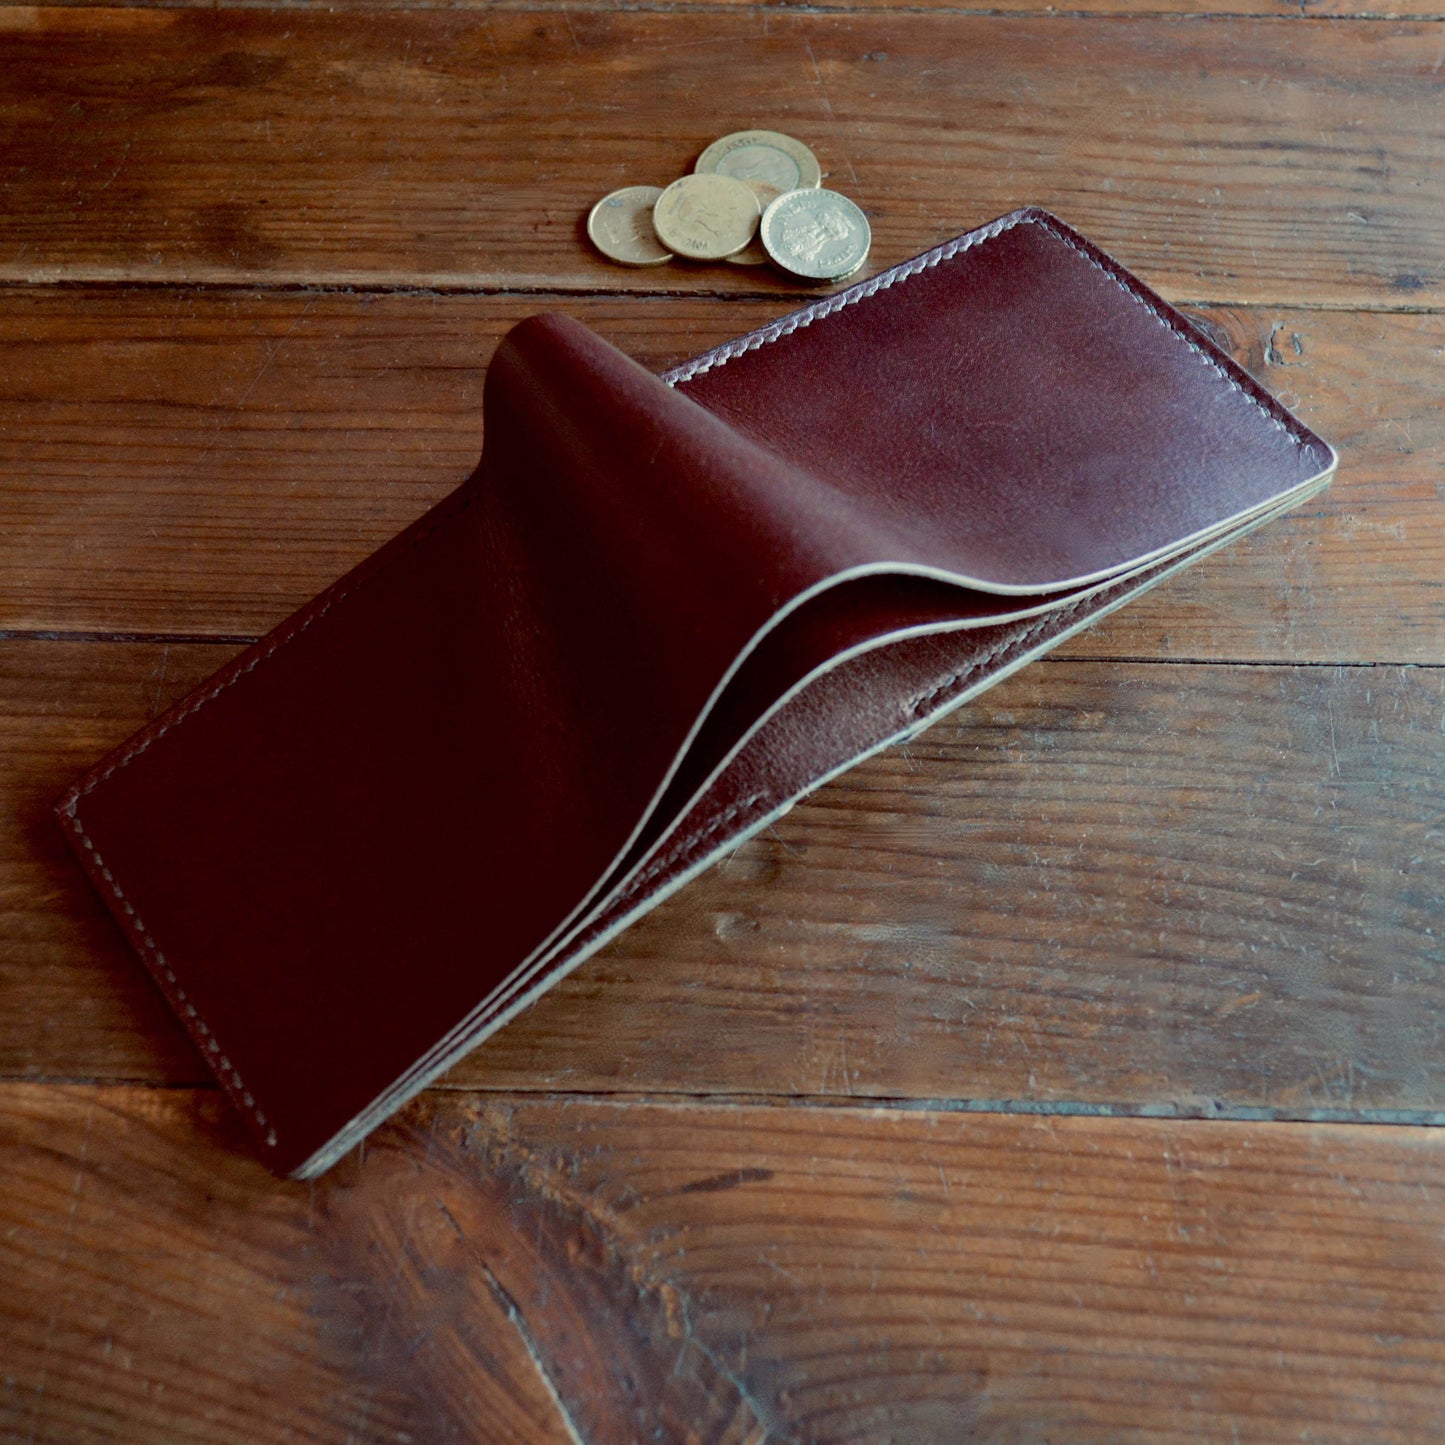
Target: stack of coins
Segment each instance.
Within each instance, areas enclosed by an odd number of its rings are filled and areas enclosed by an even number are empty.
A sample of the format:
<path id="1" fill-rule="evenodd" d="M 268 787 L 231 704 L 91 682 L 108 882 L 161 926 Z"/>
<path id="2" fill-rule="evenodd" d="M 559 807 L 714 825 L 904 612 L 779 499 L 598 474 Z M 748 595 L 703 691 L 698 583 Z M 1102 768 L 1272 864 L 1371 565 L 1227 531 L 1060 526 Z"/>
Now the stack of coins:
<path id="1" fill-rule="evenodd" d="M 663 188 L 637 185 L 614 191 L 595 204 L 587 219 L 588 236 L 602 254 L 621 264 L 643 266 L 663 264 L 677 258 L 745 265 L 772 263 L 791 276 L 815 282 L 837 282 L 854 274 L 867 258 L 872 236 L 866 216 L 850 199 L 821 187 L 821 170 L 811 150 L 790 136 L 767 130 L 749 130 L 726 135 L 703 150 L 692 173 Z"/>

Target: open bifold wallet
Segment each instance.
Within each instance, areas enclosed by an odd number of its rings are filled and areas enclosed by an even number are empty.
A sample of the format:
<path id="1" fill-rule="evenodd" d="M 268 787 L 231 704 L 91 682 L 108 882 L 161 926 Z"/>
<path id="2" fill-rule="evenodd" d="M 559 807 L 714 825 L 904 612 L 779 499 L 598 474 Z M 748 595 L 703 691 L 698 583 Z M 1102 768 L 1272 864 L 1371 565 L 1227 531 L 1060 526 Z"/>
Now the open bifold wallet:
<path id="1" fill-rule="evenodd" d="M 1157 296 L 1056 218 L 1032 208 L 1014 213 L 656 377 L 571 319 L 541 315 L 513 329 L 485 379 L 483 459 L 456 492 L 103 761 L 61 800 L 60 818 L 77 855 L 277 1170 L 314 1177 L 457 1059 L 649 908 L 839 771 L 920 729 L 1132 596 L 1327 484 L 1335 454 Z"/>

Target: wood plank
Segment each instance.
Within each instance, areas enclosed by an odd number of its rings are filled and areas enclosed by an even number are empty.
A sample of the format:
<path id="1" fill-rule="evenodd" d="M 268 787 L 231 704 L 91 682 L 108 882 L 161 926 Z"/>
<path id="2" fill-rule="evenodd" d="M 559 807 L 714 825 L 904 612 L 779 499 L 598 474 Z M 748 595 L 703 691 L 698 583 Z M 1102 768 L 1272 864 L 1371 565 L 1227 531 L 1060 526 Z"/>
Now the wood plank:
<path id="1" fill-rule="evenodd" d="M 1147 18 L 1158 17 L 1275 17 L 1301 22 L 1338 18 L 1399 20 L 1443 18 L 1434 0 L 1290 0 L 1071 0 L 1067 7 L 1047 5 L 1043 0 L 989 0 L 985 3 L 968 3 L 964 0 L 909 0 L 906 9 L 977 15 L 1021 15 L 1074 18 L 1080 16 Z M 782 10 L 779 0 L 653 0 L 647 5 L 635 0 L 586 0 L 585 8 L 573 0 L 231 0 L 230 8 L 382 11 L 444 9 L 555 11 L 584 9 L 589 12 L 649 9 L 714 11 L 719 9 Z M 828 0 L 827 4 L 809 5 L 809 12 L 897 11 L 897 0 Z M 0 9 L 88 6 L 93 0 L 43 0 L 40 6 L 0 0 Z M 151 8 L 183 8 L 197 0 L 120 0 L 120 4 Z"/>
<path id="2" fill-rule="evenodd" d="M 845 775 L 641 922 L 460 1065 L 448 1081 L 483 1088 L 932 1099 L 1208 1114 L 1372 1117 L 1374 1111 L 1445 1111 L 1445 1063 L 1438 1048 L 1445 908 L 1439 893 L 1445 669 L 1279 668 L 1039 662 L 922 737 Z M 12 1077 L 200 1079 L 204 1073 L 65 852 L 47 809 L 66 781 L 222 660 L 224 647 L 15 642 L 0 646 L 0 876 L 5 879 L 0 934 L 0 1070 Z"/>
<path id="3" fill-rule="evenodd" d="M 1440 1251 L 1445 1142 L 1438 1130 L 981 1116 L 854 1109 L 704 1107 L 432 1096 L 355 1160 L 310 1188 L 268 1179 L 236 1146 L 210 1094 L 10 1085 L 0 1093 L 6 1151 L 0 1181 L 4 1427 L 32 1439 L 253 1439 L 257 1411 L 306 1439 L 551 1440 L 493 1429 L 495 1353 L 509 1328 L 477 1317 L 489 1299 L 503 1297 L 555 1386 L 579 1440 L 1067 1440 L 1077 1445 L 1214 1440 L 1412 1443 L 1438 1436 L 1445 1371 L 1445 1284 Z"/>
<path id="4" fill-rule="evenodd" d="M 337 282 L 379 285 L 756 291 L 767 278 L 728 267 L 632 275 L 587 254 L 579 222 L 596 195 L 631 180 L 670 180 L 714 135 L 765 118 L 815 145 L 832 180 L 871 212 L 880 267 L 1025 202 L 1048 204 L 1173 296 L 1227 302 L 1440 304 L 1445 94 L 1437 81 L 1440 23 L 1222 19 L 1215 23 L 930 14 L 797 14 L 766 10 L 657 13 L 12 8 L 0 10 L 0 108 L 9 120 L 0 209 L 7 218 L 0 277 L 14 281 L 78 280 Z"/>
<path id="5" fill-rule="evenodd" d="M 327 1261 L 326 1209 L 303 1189 L 282 1187 L 235 1149 L 217 1097 L 129 1089 L 0 1090 L 0 1151 L 6 1161 L 0 1195 L 0 1317 L 0 1436 L 68 1445 L 98 1441 L 254 1442 L 261 1420 L 266 1440 L 362 1442 L 493 1440 L 518 1445 L 576 1445 L 576 1437 L 503 1297 L 480 1268 L 450 1280 L 432 1259 L 407 1259 L 408 1228 L 402 1212 L 376 1221 L 376 1253 L 388 1261 L 372 1275 L 361 1258 L 340 1271 Z M 427 1300 L 427 1322 L 410 1314 Z"/>
<path id="6" fill-rule="evenodd" d="M 1421 662 L 1445 661 L 1445 530 L 1440 509 L 1442 468 L 1445 464 L 1445 418 L 1436 400 L 1441 359 L 1445 354 L 1445 317 L 1421 315 L 1397 316 L 1217 309 L 1189 314 L 1256 377 L 1320 430 L 1341 452 L 1341 469 L 1329 491 L 1309 507 L 1193 568 L 1131 609 L 1116 634 L 1102 628 L 1085 634 L 1069 648 L 1072 655 L 1136 655 L 1156 657 Z"/>
<path id="7" fill-rule="evenodd" d="M 922 737 L 845 775 L 627 935 L 520 1028 L 508 1028 L 456 1072 L 456 1080 L 524 1087 L 551 1072 L 561 1087 L 596 1079 L 614 1087 L 722 1091 L 1061 1103 L 1216 1115 L 1258 1109 L 1303 1117 L 1323 1111 L 1445 1108 L 1445 1061 L 1438 1050 L 1445 910 L 1440 890 L 1445 672 L 1428 671 L 1096 666 L 1063 662 L 1032 667 Z"/>
<path id="8" fill-rule="evenodd" d="M 779 315 L 784 303 L 707 298 L 355 296 L 27 288 L 0 292 L 0 629 L 250 636 L 263 632 L 422 512 L 470 470 L 480 449 L 481 382 L 493 346 L 510 325 L 539 309 L 566 309 L 651 366 L 662 367 Z M 1445 535 L 1437 497 L 1445 434 L 1437 387 L 1445 317 L 1255 309 L 1196 312 L 1199 322 L 1342 450 L 1342 472 L 1326 496 L 1138 602 L 1070 648 L 1076 653 L 1254 660 L 1445 661 Z"/>

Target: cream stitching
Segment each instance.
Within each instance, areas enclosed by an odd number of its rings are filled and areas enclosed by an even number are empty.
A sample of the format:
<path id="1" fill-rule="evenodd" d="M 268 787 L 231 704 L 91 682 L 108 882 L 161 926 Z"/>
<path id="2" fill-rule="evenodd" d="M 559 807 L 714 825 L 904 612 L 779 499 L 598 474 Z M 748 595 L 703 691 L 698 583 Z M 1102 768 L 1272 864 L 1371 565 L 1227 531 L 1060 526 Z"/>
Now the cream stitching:
<path id="1" fill-rule="evenodd" d="M 244 666 L 199 696 L 187 707 L 120 757 L 80 789 L 70 807 L 72 817 L 79 800 L 146 750 L 169 731 L 243 678 L 263 662 L 300 636 L 336 606 L 372 581 L 390 566 L 412 552 L 444 525 L 473 504 L 476 495 L 470 494 L 381 566 L 368 570 L 349 587 L 330 596 L 324 604 L 291 631 L 281 635 L 260 651 Z"/>
<path id="2" fill-rule="evenodd" d="M 140 916 L 119 885 L 76 814 L 77 796 L 66 809 L 77 834 L 92 858 L 109 888 L 129 918 L 133 934 L 158 976 L 174 1007 L 194 1036 L 235 1103 L 252 1116 L 263 1133 L 264 1142 L 269 1148 L 278 1145 L 276 1132 L 245 1086 L 240 1074 L 221 1049 L 219 1042 L 198 1013 L 162 951 L 158 948 Z"/>
<path id="3" fill-rule="evenodd" d="M 1049 624 L 1058 622 L 1074 613 L 1087 598 L 1080 597 L 1065 606 L 1040 618 L 1021 633 L 1002 642 L 928 690 L 916 696 L 905 705 L 905 714 L 915 719 L 928 704 L 959 682 L 976 674 L 1003 654 L 1020 649 Z M 654 877 L 665 871 L 707 837 L 757 803 L 772 807 L 778 800 L 776 795 L 756 793 L 732 805 L 705 827 L 692 834 L 628 883 L 611 905 L 612 910 L 627 903 Z"/>
<path id="4" fill-rule="evenodd" d="M 263 1139 L 268 1148 L 277 1146 L 277 1133 L 191 1001 L 176 975 L 112 873 L 78 815 L 80 800 L 132 761 L 166 733 L 199 710 L 313 625 L 335 606 L 374 579 L 390 564 L 409 554 L 447 522 L 471 506 L 475 495 L 470 494 L 380 567 L 368 571 L 348 587 L 336 593 L 291 631 L 283 634 L 228 677 L 197 697 L 191 704 L 122 755 L 73 794 L 63 809 L 103 880 L 133 925 L 133 936 L 202 1051 L 209 1056 L 221 1082 L 244 1113 L 248 1113 L 264 1132 Z"/>
<path id="5" fill-rule="evenodd" d="M 1285 433 L 1299 448 L 1307 445 L 1306 439 L 1263 399 L 1234 376 L 1172 318 L 1158 309 L 1125 278 L 1119 275 L 1040 215 L 1023 213 L 991 224 L 968 236 L 945 245 L 803 311 L 666 373 L 662 379 L 674 387 L 804 328 L 829 315 L 868 298 L 909 277 L 936 266 L 1025 223 L 1037 225 L 1096 269 L 1162 325 L 1243 399 L 1258 410 L 1272 426 Z"/>
<path id="6" fill-rule="evenodd" d="M 1208 353 L 1168 315 L 1160 311 L 1123 277 L 1042 218 L 1036 218 L 1037 224 L 1080 256 L 1144 309 L 1176 337 L 1224 381 L 1228 387 L 1252 405 L 1275 427 L 1286 434 L 1299 448 L 1305 445 L 1304 439 L 1278 415 L 1257 395 L 1228 372 L 1218 359 Z"/>
<path id="7" fill-rule="evenodd" d="M 1058 622 L 1071 615 L 1087 598 L 1079 597 L 1062 608 L 1046 614 L 1020 634 L 1001 643 L 934 687 L 915 697 L 907 706 L 908 714 L 916 717 L 936 698 L 959 682 L 979 672 L 991 662 L 1006 652 L 1020 648 L 1051 623 Z"/>
<path id="8" fill-rule="evenodd" d="M 733 804 L 706 826 L 688 837 L 665 856 L 652 864 L 629 884 L 624 897 L 630 897 L 648 881 L 665 870 L 710 834 L 725 826 L 741 812 L 757 803 L 765 800 L 768 794 L 756 793 Z"/>
<path id="9" fill-rule="evenodd" d="M 1004 218 L 889 270 L 869 280 L 761 329 L 749 337 L 741 338 L 666 373 L 662 378 L 669 386 L 676 386 L 745 354 L 809 326 L 815 322 L 872 296 L 1010 230 L 1033 218 L 1020 215 Z"/>

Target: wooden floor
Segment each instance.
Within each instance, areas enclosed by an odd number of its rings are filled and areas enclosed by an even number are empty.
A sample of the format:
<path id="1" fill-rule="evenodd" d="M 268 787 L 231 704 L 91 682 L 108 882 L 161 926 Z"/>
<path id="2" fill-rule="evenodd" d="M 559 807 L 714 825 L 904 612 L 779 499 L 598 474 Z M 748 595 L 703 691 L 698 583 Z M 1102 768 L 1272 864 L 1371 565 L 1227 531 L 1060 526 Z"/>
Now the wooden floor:
<path id="1" fill-rule="evenodd" d="M 985 13 L 934 0 L 767 6 L 748 0 L 539 0 L 489 6 L 0 7 L 0 1438 L 44 1442 L 1045 1442 L 1439 1442 L 1445 1433 L 1445 20 L 1435 0 L 1086 0 L 1001 0 Z M 655 367 L 684 358 L 797 305 L 800 292 L 755 269 L 614 269 L 587 252 L 580 218 L 604 190 L 679 175 L 715 135 L 757 123 L 797 134 L 873 220 L 878 268 L 1024 203 L 1048 205 L 1173 299 L 1343 453 L 1331 492 L 1126 609 L 920 738 L 849 773 L 632 929 L 313 1186 L 271 1179 L 63 848 L 48 808 L 74 774 L 451 489 L 480 450 L 480 383 L 499 335 L 536 309 L 565 309 Z"/>

